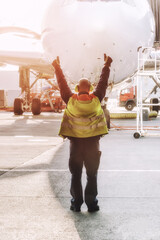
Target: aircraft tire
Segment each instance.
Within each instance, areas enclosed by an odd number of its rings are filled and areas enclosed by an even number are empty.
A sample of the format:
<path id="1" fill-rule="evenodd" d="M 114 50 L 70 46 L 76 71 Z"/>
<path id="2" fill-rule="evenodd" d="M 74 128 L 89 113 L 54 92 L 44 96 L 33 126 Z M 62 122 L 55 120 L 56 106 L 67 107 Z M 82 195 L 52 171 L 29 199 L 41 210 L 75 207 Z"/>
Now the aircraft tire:
<path id="1" fill-rule="evenodd" d="M 33 115 L 39 115 L 41 112 L 41 102 L 39 98 L 33 98 L 32 103 L 31 112 L 32 110 Z"/>
<path id="2" fill-rule="evenodd" d="M 14 103 L 14 114 L 17 115 L 22 115 L 23 113 L 22 107 L 23 101 L 21 98 L 15 98 Z"/>
<path id="3" fill-rule="evenodd" d="M 134 103 L 132 101 L 128 101 L 125 107 L 127 109 L 125 110 L 132 111 L 134 107 Z"/>

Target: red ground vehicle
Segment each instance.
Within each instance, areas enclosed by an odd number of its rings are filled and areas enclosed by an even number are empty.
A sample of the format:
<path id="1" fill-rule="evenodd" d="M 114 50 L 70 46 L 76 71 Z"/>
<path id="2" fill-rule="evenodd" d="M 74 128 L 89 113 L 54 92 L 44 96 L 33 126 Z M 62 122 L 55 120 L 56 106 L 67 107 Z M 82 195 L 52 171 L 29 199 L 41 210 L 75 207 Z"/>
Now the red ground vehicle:
<path id="1" fill-rule="evenodd" d="M 63 109 L 65 109 L 66 105 L 62 99 L 60 95 L 60 92 L 58 90 L 56 91 L 53 89 L 49 89 L 45 91 L 44 91 L 42 95 L 41 96 L 41 105 L 42 111 L 48 110 L 46 111 L 62 112 Z"/>
<path id="2" fill-rule="evenodd" d="M 133 109 L 136 105 L 136 103 L 137 99 L 136 101 L 137 88 L 136 87 L 133 87 L 129 88 L 121 90 L 119 98 L 119 105 L 120 107 L 124 107 L 127 108 L 125 109 L 129 111 L 133 110 Z"/>
<path id="3" fill-rule="evenodd" d="M 30 98 L 31 96 L 32 104 L 32 112 L 34 115 L 38 115 L 41 111 L 47 111 L 60 112 L 58 113 L 62 112 L 63 109 L 65 109 L 66 105 L 63 101 L 58 90 L 54 90 L 53 88 L 47 88 L 49 89 L 42 90 L 41 93 L 31 93 Z"/>

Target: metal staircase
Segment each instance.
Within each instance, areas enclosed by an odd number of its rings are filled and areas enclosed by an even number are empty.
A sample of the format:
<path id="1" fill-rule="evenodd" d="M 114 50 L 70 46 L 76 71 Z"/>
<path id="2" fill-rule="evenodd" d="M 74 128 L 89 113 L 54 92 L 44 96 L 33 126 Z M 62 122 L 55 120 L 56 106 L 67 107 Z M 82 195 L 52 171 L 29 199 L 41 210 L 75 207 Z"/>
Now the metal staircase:
<path id="1" fill-rule="evenodd" d="M 156 105 L 159 109 L 160 103 L 155 103 L 149 102 L 151 103 L 145 103 L 144 100 L 143 92 L 144 88 L 144 78 L 149 78 L 155 82 L 157 88 L 160 88 L 160 49 L 158 48 L 147 48 L 139 47 L 138 50 L 138 70 L 136 75 L 137 81 L 137 130 L 134 134 L 135 139 L 136 138 L 141 138 L 139 137 L 143 136 L 147 135 L 147 131 L 144 129 L 143 120 L 143 116 L 145 109 L 146 111 L 148 107 L 156 107 Z M 155 88 L 151 91 L 152 92 Z"/>

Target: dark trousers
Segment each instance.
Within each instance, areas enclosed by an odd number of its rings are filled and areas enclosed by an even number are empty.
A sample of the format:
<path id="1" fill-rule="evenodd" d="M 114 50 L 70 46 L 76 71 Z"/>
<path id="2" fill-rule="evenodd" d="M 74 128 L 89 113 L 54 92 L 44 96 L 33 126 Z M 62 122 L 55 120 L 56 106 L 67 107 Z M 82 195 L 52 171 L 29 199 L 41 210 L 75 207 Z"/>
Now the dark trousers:
<path id="1" fill-rule="evenodd" d="M 97 205 L 98 201 L 97 201 L 96 197 L 98 193 L 97 188 L 97 173 L 100 161 L 100 157 L 101 153 L 99 150 L 99 142 L 100 136 L 95 136 L 97 137 L 83 138 L 70 138 L 70 151 L 69 168 L 72 175 L 71 180 L 71 186 L 70 191 L 73 198 L 72 197 L 71 203 L 75 205 L 76 206 L 81 206 L 83 202 L 85 199 L 85 202 L 89 208 L 91 206 Z M 85 166 L 86 170 L 87 178 L 87 182 L 84 194 L 84 200 L 83 199 L 83 193 L 81 180 L 83 164 Z"/>

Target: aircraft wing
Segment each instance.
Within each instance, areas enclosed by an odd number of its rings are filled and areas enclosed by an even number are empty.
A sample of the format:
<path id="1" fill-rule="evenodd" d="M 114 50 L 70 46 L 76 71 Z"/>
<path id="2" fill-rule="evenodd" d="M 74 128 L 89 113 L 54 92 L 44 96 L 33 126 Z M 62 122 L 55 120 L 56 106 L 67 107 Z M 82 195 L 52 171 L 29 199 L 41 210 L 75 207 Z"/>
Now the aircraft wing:
<path id="1" fill-rule="evenodd" d="M 51 75 L 51 77 L 54 77 L 54 69 L 44 56 L 43 53 L 35 52 L 24 52 L 4 51 L 0 51 L 0 65 L 2 65 L 2 66 L 7 64 L 14 65 L 21 67 L 25 67 L 30 69 L 39 73 Z"/>

